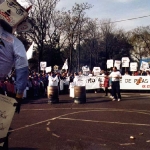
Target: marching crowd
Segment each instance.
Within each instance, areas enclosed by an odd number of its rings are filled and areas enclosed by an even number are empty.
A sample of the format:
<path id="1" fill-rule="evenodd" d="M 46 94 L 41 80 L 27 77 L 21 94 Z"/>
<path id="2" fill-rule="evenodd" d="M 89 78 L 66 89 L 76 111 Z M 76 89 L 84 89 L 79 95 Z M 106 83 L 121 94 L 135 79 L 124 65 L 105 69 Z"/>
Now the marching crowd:
<path id="1" fill-rule="evenodd" d="M 67 74 L 66 72 L 60 73 L 56 73 L 52 72 L 48 73 L 42 72 L 44 73 L 38 73 L 34 71 L 31 71 L 29 74 L 27 81 L 26 89 L 24 91 L 23 98 L 39 98 L 46 97 L 47 95 L 47 86 L 54 86 L 60 84 L 61 80 L 63 84 L 67 83 L 66 78 L 67 80 Z M 16 91 L 15 82 L 16 82 L 15 78 L 16 79 L 15 73 L 14 71 L 11 75 L 6 77 L 4 81 L 0 81 L 0 90 L 3 94 L 11 97 L 15 97 Z M 64 84 L 64 88 L 60 91 L 65 92 L 66 92 L 66 88 Z M 52 82 L 52 77 L 54 82 L 55 83 L 50 83 Z M 71 76 L 70 77 L 71 79 Z"/>
<path id="2" fill-rule="evenodd" d="M 59 86 L 59 94 L 67 93 L 68 95 L 69 91 L 69 84 L 74 81 L 75 76 L 80 76 L 86 75 L 83 72 L 76 72 L 69 74 L 66 72 L 52 72 L 48 73 L 42 72 L 43 73 L 38 73 L 34 71 L 31 71 L 28 77 L 27 81 L 27 85 L 25 90 L 24 91 L 23 98 L 38 98 L 47 97 L 47 86 Z M 118 93 L 119 100 L 121 99 L 119 87 L 119 79 L 117 79 L 113 78 L 112 72 L 115 72 L 113 71 L 109 72 L 102 70 L 101 69 L 100 75 L 103 75 L 104 77 L 104 88 L 105 96 L 107 96 L 109 92 L 110 93 L 112 97 L 113 95 L 115 96 L 114 100 L 118 99 L 117 98 L 115 93 Z M 14 71 L 11 75 L 6 77 L 5 80 L 0 82 L 0 89 L 3 94 L 11 97 L 15 97 L 16 92 L 15 85 L 15 73 Z M 150 74 L 150 72 L 148 71 L 142 71 L 140 70 L 136 72 L 132 72 L 132 73 L 127 71 L 123 74 L 121 75 L 120 70 L 119 73 L 120 78 L 123 75 L 128 76 L 132 75 L 133 76 L 149 76 Z M 93 72 L 89 73 L 85 76 L 95 76 Z M 115 91 L 112 90 L 115 89 Z M 118 82 L 113 82 L 116 81 Z M 111 90 L 110 88 L 111 86 Z"/>

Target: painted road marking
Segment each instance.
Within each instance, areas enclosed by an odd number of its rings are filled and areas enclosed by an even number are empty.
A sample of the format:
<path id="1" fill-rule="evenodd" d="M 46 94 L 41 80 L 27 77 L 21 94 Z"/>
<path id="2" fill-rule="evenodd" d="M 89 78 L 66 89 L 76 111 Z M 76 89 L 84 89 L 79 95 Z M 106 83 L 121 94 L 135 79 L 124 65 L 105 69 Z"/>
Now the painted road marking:
<path id="1" fill-rule="evenodd" d="M 61 120 L 65 120 L 78 121 L 87 122 L 98 123 L 102 123 L 113 124 L 124 125 L 128 125 L 141 126 L 148 126 L 149 128 L 150 124 L 143 124 L 133 123 L 129 123 L 115 122 L 104 121 L 92 120 L 79 119 L 69 118 L 57 118 Z"/>
<path id="2" fill-rule="evenodd" d="M 49 123 L 48 121 L 47 126 L 50 125 L 50 121 Z"/>
<path id="3" fill-rule="evenodd" d="M 143 93 L 139 95 L 150 96 L 150 94 L 146 93 Z"/>
<path id="4" fill-rule="evenodd" d="M 150 115 L 150 111 L 142 110 L 133 110 L 117 109 L 107 108 L 99 109 L 95 109 L 89 110 L 89 107 L 88 110 L 79 111 L 65 114 L 49 119 L 38 122 L 33 124 L 27 125 L 24 126 L 16 129 L 10 130 L 9 131 L 9 132 L 13 132 L 16 131 L 30 127 L 41 124 L 47 122 L 54 120 L 70 115 L 82 113 L 87 112 L 89 112 L 100 111 L 98 112 L 103 111 L 108 111 L 106 112 L 111 111 L 124 112 L 137 113 L 141 114 Z M 143 126 L 150 126 L 150 124 L 136 124 L 140 126 L 140 125 Z M 113 123 L 123 124 L 125 124 L 120 122 L 115 122 Z M 128 123 L 126 124 L 131 124 L 132 126 L 132 123 Z"/>
<path id="5" fill-rule="evenodd" d="M 50 128 L 48 127 L 45 129 L 48 131 L 50 131 Z"/>
<path id="6" fill-rule="evenodd" d="M 60 136 L 53 133 L 52 134 L 52 135 L 58 138 L 60 137 Z"/>
<path id="7" fill-rule="evenodd" d="M 119 145 L 124 146 L 134 145 L 136 143 L 124 143 Z"/>

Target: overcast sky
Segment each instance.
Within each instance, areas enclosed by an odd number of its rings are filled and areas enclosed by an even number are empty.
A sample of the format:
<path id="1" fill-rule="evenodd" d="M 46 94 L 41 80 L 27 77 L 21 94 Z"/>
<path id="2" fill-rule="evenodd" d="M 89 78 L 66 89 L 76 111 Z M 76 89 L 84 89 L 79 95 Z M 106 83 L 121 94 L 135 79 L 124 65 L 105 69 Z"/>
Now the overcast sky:
<path id="1" fill-rule="evenodd" d="M 91 18 L 97 18 L 100 20 L 107 19 L 111 19 L 112 22 L 117 21 L 124 20 L 132 18 L 136 18 L 144 16 L 149 16 L 149 17 L 141 18 L 128 21 L 124 21 L 116 23 L 116 25 L 118 28 L 122 28 L 127 31 L 131 29 L 133 29 L 140 26 L 146 26 L 150 25 L 150 4 L 150 0 L 60 0 L 60 1 L 57 6 L 57 9 L 60 9 L 65 8 L 65 10 L 70 10 L 75 3 L 79 3 L 78 4 L 85 2 L 84 3 L 86 2 L 94 6 L 89 10 L 86 13 L 87 16 Z M 22 0 L 18 0 L 18 2 L 20 1 L 24 1 Z"/>

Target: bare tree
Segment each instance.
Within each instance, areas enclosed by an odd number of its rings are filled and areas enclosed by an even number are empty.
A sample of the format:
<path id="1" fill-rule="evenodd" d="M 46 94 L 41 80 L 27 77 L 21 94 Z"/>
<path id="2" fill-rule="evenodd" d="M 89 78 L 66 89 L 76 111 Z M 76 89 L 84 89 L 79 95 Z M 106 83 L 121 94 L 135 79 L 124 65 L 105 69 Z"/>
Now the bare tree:
<path id="1" fill-rule="evenodd" d="M 89 53 L 90 65 L 90 69 L 92 69 L 93 65 L 92 67 L 93 61 L 95 65 L 99 65 L 99 51 L 100 53 L 99 45 L 100 37 L 101 39 L 99 28 L 97 21 L 99 20 L 95 19 L 91 19 L 89 18 L 85 27 L 84 40 L 87 44 L 86 46 L 88 47 L 89 51 L 85 51 Z"/>
<path id="2" fill-rule="evenodd" d="M 56 13 L 55 10 L 56 4 L 60 1 L 58 0 L 26 0 L 26 2 L 30 5 L 32 5 L 32 8 L 29 13 L 31 19 L 29 20 L 31 21 L 33 26 L 31 31 L 25 34 L 27 35 L 24 36 L 28 36 L 31 39 L 36 43 L 39 54 L 38 57 L 39 65 L 40 67 L 40 62 L 42 59 L 44 47 L 45 44 L 51 44 L 52 40 L 51 40 L 52 38 L 54 43 L 55 42 L 57 41 L 54 41 L 54 38 L 56 34 L 56 30 L 54 24 L 55 26 L 54 17 Z"/>
<path id="3" fill-rule="evenodd" d="M 148 27 L 139 27 L 135 29 L 131 32 L 129 34 L 129 42 L 132 44 L 133 48 L 131 51 L 131 56 L 138 61 L 144 57 L 148 57 L 150 54 L 150 26 L 146 26 Z"/>
<path id="4" fill-rule="evenodd" d="M 67 12 L 65 14 L 64 18 L 65 22 L 63 30 L 65 31 L 63 33 L 64 39 L 68 39 L 67 40 L 65 43 L 69 46 L 70 52 L 69 60 L 70 64 L 69 68 L 69 72 L 73 71 L 72 70 L 73 55 L 73 51 L 75 47 L 75 46 L 78 42 L 80 46 L 80 44 L 81 38 L 83 25 L 85 20 L 84 13 L 85 15 L 85 10 L 92 8 L 90 7 L 92 6 L 87 3 L 77 4 L 75 2 L 75 6 L 72 7 L 72 10 L 70 10 Z M 81 63 L 79 62 L 78 62 L 79 64 Z"/>

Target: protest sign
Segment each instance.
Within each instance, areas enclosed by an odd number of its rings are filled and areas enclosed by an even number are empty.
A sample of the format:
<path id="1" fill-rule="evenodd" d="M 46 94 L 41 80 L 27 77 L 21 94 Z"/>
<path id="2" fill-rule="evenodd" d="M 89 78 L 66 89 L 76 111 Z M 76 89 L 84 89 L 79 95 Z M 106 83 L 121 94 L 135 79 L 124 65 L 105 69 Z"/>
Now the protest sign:
<path id="1" fill-rule="evenodd" d="M 47 66 L 47 62 L 40 62 L 40 66 L 41 70 L 45 70 L 45 69 Z"/>
<path id="2" fill-rule="evenodd" d="M 137 66 L 138 68 L 137 62 L 131 62 L 130 65 L 130 71 L 137 71 Z"/>
<path id="3" fill-rule="evenodd" d="M 99 67 L 94 67 L 93 70 L 95 76 L 100 74 L 101 68 Z"/>
<path id="4" fill-rule="evenodd" d="M 15 108 L 14 103 L 16 103 L 16 100 L 14 99 L 0 94 L 0 139 L 2 139 L 6 137 L 10 126 L 12 121 L 12 119 L 14 115 L 15 110 L 16 106 Z M 0 142 L 0 146 L 2 147 L 4 143 L 2 142 L 1 144 Z"/>
<path id="5" fill-rule="evenodd" d="M 129 63 L 130 61 L 128 57 L 122 57 L 122 67 L 129 67 Z"/>
<path id="6" fill-rule="evenodd" d="M 141 63 L 140 70 L 144 70 L 144 71 L 149 68 L 149 66 L 148 62 L 142 61 Z"/>
<path id="7" fill-rule="evenodd" d="M 107 69 L 111 69 L 109 68 L 113 67 L 113 59 L 109 59 L 111 60 L 107 60 Z"/>
<path id="8" fill-rule="evenodd" d="M 51 72 L 52 68 L 51 65 L 50 67 L 46 67 L 46 73 L 47 73 Z"/>
<path id="9" fill-rule="evenodd" d="M 121 61 L 117 60 L 115 60 L 114 66 L 117 67 L 117 70 L 120 70 L 120 67 Z"/>

